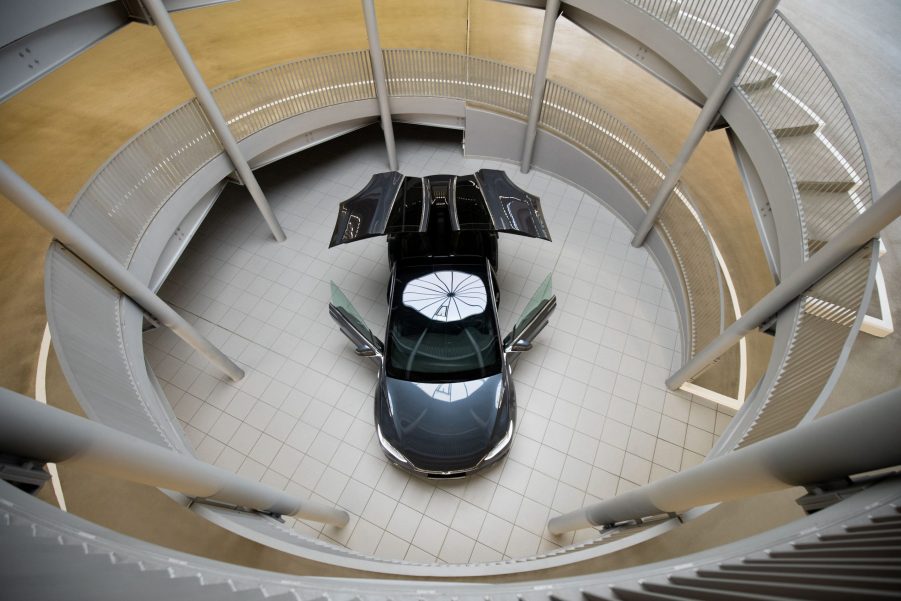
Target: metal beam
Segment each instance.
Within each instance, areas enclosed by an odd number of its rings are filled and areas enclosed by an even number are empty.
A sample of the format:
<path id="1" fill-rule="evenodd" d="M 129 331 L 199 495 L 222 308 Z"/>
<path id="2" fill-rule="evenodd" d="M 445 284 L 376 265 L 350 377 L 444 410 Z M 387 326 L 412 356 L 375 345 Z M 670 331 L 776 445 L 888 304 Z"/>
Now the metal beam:
<path id="1" fill-rule="evenodd" d="M 78 463 L 93 471 L 114 477 L 180 492 L 192 497 L 215 500 L 251 509 L 292 516 L 342 526 L 347 524 L 349 517 L 345 511 L 321 503 L 296 498 L 281 491 L 109 427 L 44 404 L 4 388 L 0 388 L 0 451 L 22 458 L 58 463 L 67 462 Z"/>
<path id="2" fill-rule="evenodd" d="M 57 209 L 4 162 L 0 160 L 0 192 L 48 231 L 88 265 L 129 297 L 144 310 L 196 350 L 234 381 L 240 380 L 244 375 L 243 370 L 234 363 L 191 325 L 130 272 L 76 224 Z"/>
<path id="3" fill-rule="evenodd" d="M 272 210 L 249 165 L 243 156 L 220 110 L 187 49 L 180 37 L 169 14 L 161 0 L 141 0 L 157 27 L 193 91 L 207 119 L 217 136 L 234 167 L 269 227 L 276 241 L 281 242 L 285 240 L 286 236 Z"/>
<path id="4" fill-rule="evenodd" d="M 856 474 L 901 464 L 901 447 L 898 443 L 898 433 L 901 429 L 901 387 L 819 419 L 808 424 L 774 436 L 676 474 L 587 507 L 552 518 L 548 523 L 548 530 L 555 535 L 578 529 L 640 519 L 654 515 L 681 512 L 697 506 L 736 499 L 793 486 L 820 484 L 841 479 Z"/>
<path id="5" fill-rule="evenodd" d="M 388 157 L 389 168 L 393 171 L 398 170 L 398 165 L 391 113 L 389 103 L 389 96 L 386 71 L 380 41 L 374 5 L 374 0 L 362 0 L 362 4 L 367 35 L 372 69 L 382 126 Z"/>
<path id="6" fill-rule="evenodd" d="M 670 166 L 662 183 L 650 205 L 646 215 L 636 232 L 631 243 L 633 247 L 639 247 L 643 245 L 666 203 L 676 186 L 684 168 L 700 141 L 719 115 L 720 108 L 738 76 L 750 57 L 778 5 L 779 0 L 759 0 L 746 25 L 738 37 L 723 69 L 720 77 L 707 99 L 694 125 L 676 158 Z"/>
<path id="7" fill-rule="evenodd" d="M 536 69 L 534 78 L 521 161 L 521 172 L 527 174 L 530 170 L 539 120 L 546 86 L 547 72 L 556 22 L 560 12 L 560 0 L 547 0 Z"/>
<path id="8" fill-rule="evenodd" d="M 666 380 L 667 387 L 674 391 L 684 383 L 698 374 L 748 333 L 761 325 L 838 266 L 868 241 L 877 236 L 881 230 L 901 215 L 901 182 L 898 182 L 875 203 L 849 224 L 807 261 L 788 276 L 744 314 Z"/>

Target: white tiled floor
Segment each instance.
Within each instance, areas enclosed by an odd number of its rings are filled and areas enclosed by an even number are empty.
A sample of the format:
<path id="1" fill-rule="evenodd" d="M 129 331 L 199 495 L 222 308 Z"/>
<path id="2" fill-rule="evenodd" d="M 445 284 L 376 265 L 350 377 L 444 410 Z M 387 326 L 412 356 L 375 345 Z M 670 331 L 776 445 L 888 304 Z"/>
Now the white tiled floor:
<path id="1" fill-rule="evenodd" d="M 679 361 L 680 336 L 671 298 L 656 267 L 644 250 L 631 248 L 629 231 L 593 198 L 540 172 L 522 175 L 516 166 L 462 158 L 458 133 L 409 128 L 398 131 L 400 164 L 404 174 L 470 173 L 482 167 L 503 168 L 520 187 L 540 196 L 554 243 L 503 235 L 500 246 L 501 323 L 510 326 L 544 276 L 552 271 L 559 307 L 532 351 L 522 357 L 514 375 L 519 407 L 519 423 L 512 450 L 499 466 L 467 481 L 433 482 L 412 478 L 387 463 L 376 441 L 372 418 L 375 366 L 356 355 L 328 316 L 329 280 L 335 280 L 378 334 L 384 331 L 387 260 L 384 239 L 376 238 L 328 250 L 338 203 L 358 191 L 375 172 L 387 170 L 379 130 L 368 130 L 261 170 L 259 178 L 287 234 L 286 243 L 274 243 L 250 199 L 239 189 L 221 197 L 160 293 L 246 369 L 247 376 L 235 385 L 221 379 L 205 361 L 168 331 L 148 332 L 144 343 L 149 359 L 200 458 L 291 492 L 343 506 L 353 517 L 343 530 L 296 520 L 297 531 L 380 556 L 430 562 L 482 562 L 532 555 L 595 536 L 592 530 L 555 538 L 544 529 L 547 518 L 638 486 L 699 462 L 731 418 L 709 403 L 666 391 L 663 380 Z"/>

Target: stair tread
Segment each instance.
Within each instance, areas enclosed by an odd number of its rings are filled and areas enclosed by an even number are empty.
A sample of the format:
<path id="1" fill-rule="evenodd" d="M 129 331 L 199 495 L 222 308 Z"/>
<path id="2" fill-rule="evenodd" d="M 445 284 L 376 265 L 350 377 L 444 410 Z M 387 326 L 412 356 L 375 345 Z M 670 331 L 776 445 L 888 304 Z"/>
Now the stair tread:
<path id="1" fill-rule="evenodd" d="M 669 17 L 666 21 L 671 27 L 684 37 L 694 46 L 709 54 L 712 58 L 717 58 L 725 53 L 732 38 L 729 34 L 719 30 L 716 26 L 699 21 L 699 17 L 681 11 L 678 5 L 675 9 L 670 11 Z"/>
<path id="2" fill-rule="evenodd" d="M 763 89 L 746 90 L 752 103 L 765 113 L 765 118 L 768 126 L 776 133 L 777 137 L 784 137 L 809 134 L 814 133 L 820 125 L 810 115 L 787 96 L 780 91 L 772 87 L 762 88 Z"/>
<path id="3" fill-rule="evenodd" d="M 840 228 L 840 224 L 844 223 L 856 216 L 858 211 L 851 196 L 846 192 L 826 192 L 801 189 L 800 192 L 801 204 L 803 211 L 809 239 L 822 240 L 829 240 Z"/>
<path id="4" fill-rule="evenodd" d="M 779 142 L 785 154 L 786 160 L 795 175 L 799 188 L 815 191 L 845 192 L 854 186 L 854 182 L 840 162 L 824 144 L 815 135 L 803 135 L 780 138 Z"/>

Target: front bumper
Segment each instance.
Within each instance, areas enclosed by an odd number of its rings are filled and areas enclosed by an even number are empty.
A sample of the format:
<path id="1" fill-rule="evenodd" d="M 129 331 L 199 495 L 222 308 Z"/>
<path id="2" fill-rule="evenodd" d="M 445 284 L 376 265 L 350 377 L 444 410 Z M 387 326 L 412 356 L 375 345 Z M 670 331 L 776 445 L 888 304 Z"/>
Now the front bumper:
<path id="1" fill-rule="evenodd" d="M 443 471 L 423 469 L 415 465 L 385 439 L 378 424 L 377 427 L 377 438 L 382 449 L 389 461 L 399 468 L 417 476 L 429 479 L 456 479 L 468 477 L 487 469 L 498 462 L 508 453 L 511 446 L 515 425 L 512 419 L 506 434 L 498 444 L 476 464 L 472 467 Z"/>

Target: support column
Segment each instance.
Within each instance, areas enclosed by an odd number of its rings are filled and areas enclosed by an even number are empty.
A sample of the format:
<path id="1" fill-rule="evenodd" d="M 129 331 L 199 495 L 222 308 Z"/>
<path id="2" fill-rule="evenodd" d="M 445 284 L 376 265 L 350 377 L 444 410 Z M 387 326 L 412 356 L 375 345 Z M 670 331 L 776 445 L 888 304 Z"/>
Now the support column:
<path id="1" fill-rule="evenodd" d="M 761 325 L 838 266 L 869 240 L 877 236 L 881 230 L 901 215 L 901 182 L 898 182 L 864 213 L 857 217 L 806 262 L 788 276 L 741 317 L 731 325 L 666 380 L 667 387 L 674 391 L 688 380 L 694 377 L 748 333 Z"/>
<path id="2" fill-rule="evenodd" d="M 81 464 L 95 472 L 152 486 L 174 490 L 196 498 L 211 499 L 243 507 L 343 526 L 347 524 L 349 517 L 345 511 L 314 501 L 301 500 L 276 489 L 92 421 L 43 404 L 4 388 L 0 388 L 0 451 L 24 458 L 56 463 L 68 461 Z"/>
<path id="3" fill-rule="evenodd" d="M 533 81 L 533 86 L 527 122 L 521 162 L 521 172 L 526 174 L 530 171 L 538 123 L 543 102 L 547 71 L 555 27 L 560 10 L 560 0 L 547 0 L 536 69 Z"/>
<path id="4" fill-rule="evenodd" d="M 662 183 L 650 205 L 646 215 L 636 232 L 631 243 L 634 248 L 642 246 L 674 189 L 686 164 L 704 135 L 717 118 L 720 108 L 738 76 L 750 57 L 778 5 L 779 0 L 758 0 L 758 3 L 744 28 L 738 37 L 717 83 L 707 99 L 700 114 L 675 160 L 670 166 Z"/>
<path id="5" fill-rule="evenodd" d="M 0 192 L 38 223 L 92 268 L 135 302 L 143 309 L 192 347 L 235 382 L 244 376 L 244 371 L 205 338 L 190 324 L 154 293 L 78 226 L 57 209 L 4 162 L 0 160 Z"/>
<path id="6" fill-rule="evenodd" d="M 221 112 L 175 27 L 168 12 L 161 0 L 141 0 L 157 27 L 193 91 L 208 121 L 222 144 L 234 167 L 269 227 L 276 241 L 281 242 L 285 240 L 286 236 L 261 189 L 249 165 L 243 156 Z"/>
<path id="7" fill-rule="evenodd" d="M 901 429 L 901 387 L 819 419 L 808 424 L 774 436 L 723 456 L 615 497 L 551 519 L 548 523 L 549 532 L 559 534 L 578 529 L 644 518 L 649 516 L 683 511 L 710 503 L 727 501 L 793 486 L 825 483 L 868 471 L 898 465 L 901 461 L 901 447 L 898 443 L 898 433 Z"/>
<path id="8" fill-rule="evenodd" d="M 372 69 L 382 126 L 388 157 L 389 168 L 394 171 L 398 170 L 398 165 L 392 119 L 390 110 L 386 71 L 380 41 L 374 5 L 374 0 L 362 0 L 365 24 L 366 28 Z"/>

